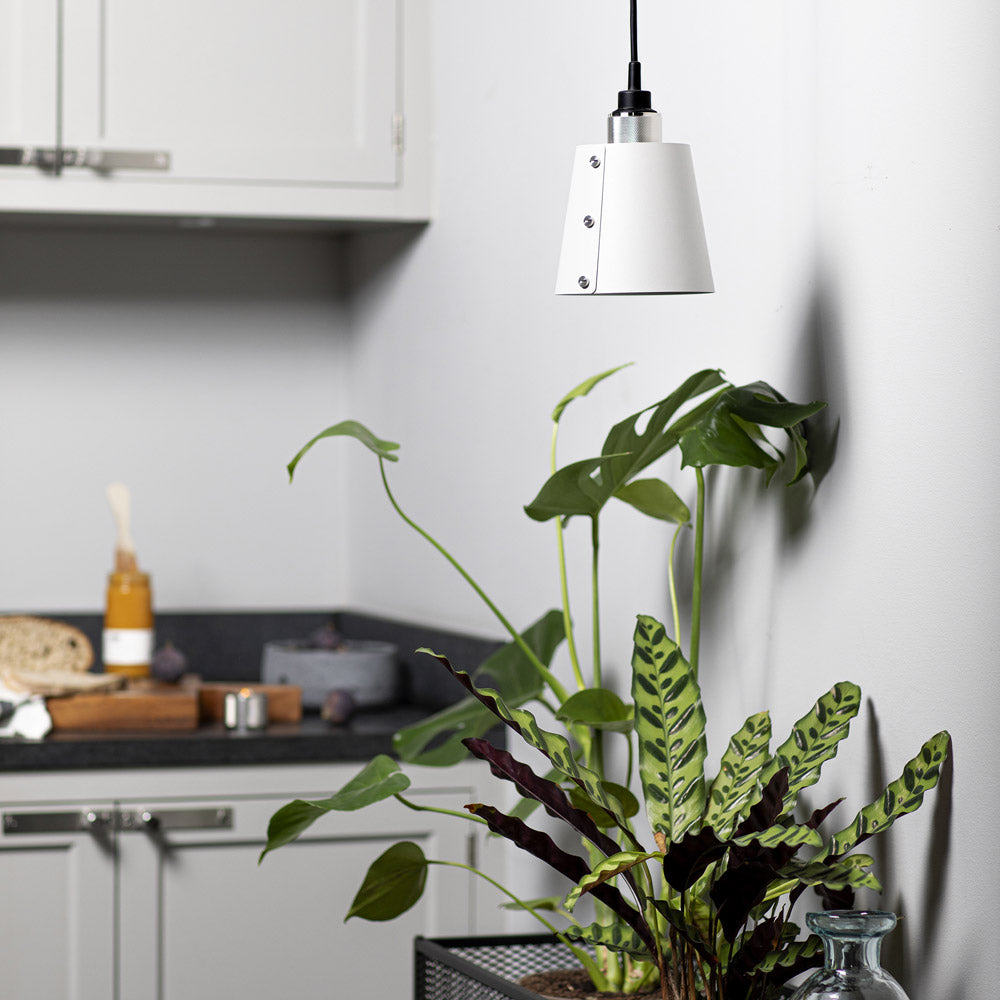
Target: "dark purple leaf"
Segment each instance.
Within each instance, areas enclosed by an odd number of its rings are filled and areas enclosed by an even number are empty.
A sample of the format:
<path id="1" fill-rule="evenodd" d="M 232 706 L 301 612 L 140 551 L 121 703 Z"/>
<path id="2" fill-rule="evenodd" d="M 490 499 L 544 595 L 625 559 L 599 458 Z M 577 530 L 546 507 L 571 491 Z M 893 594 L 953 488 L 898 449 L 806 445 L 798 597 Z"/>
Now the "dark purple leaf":
<path id="1" fill-rule="evenodd" d="M 708 826 L 696 833 L 689 832 L 678 841 L 671 844 L 663 857 L 664 878 L 675 891 L 685 891 L 693 885 L 711 863 L 718 860 L 724 855 L 728 845 L 718 840 L 714 831 Z"/>
<path id="2" fill-rule="evenodd" d="M 739 826 L 733 835 L 737 838 L 766 830 L 773 826 L 782 813 L 783 800 L 788 791 L 789 781 L 789 769 L 785 767 L 776 772 L 762 792 L 762 799 L 753 806 L 745 820 Z"/>
<path id="3" fill-rule="evenodd" d="M 768 886 L 775 876 L 776 870 L 771 865 L 757 861 L 748 861 L 735 868 L 729 868 L 716 880 L 710 891 L 711 898 L 716 907 L 718 916 L 727 940 L 734 941 L 746 922 L 751 911 L 762 902 Z"/>
<path id="4" fill-rule="evenodd" d="M 475 685 L 470 674 L 454 668 L 446 657 L 426 650 L 431 655 L 441 663 L 463 687 L 500 720 L 520 736 L 524 736 L 519 725 L 500 711 L 497 699 L 479 690 Z"/>
<path id="5" fill-rule="evenodd" d="M 590 867 L 582 858 L 564 851 L 546 834 L 528 827 L 523 821 L 505 814 L 491 806 L 475 803 L 464 807 L 485 821 L 491 831 L 509 840 L 517 846 L 548 864 L 576 884 L 590 872 Z M 638 935 L 654 958 L 656 954 L 656 945 L 650 929 L 642 915 L 625 900 L 618 889 L 608 882 L 592 888 L 591 894 L 624 920 Z"/>
<path id="6" fill-rule="evenodd" d="M 549 814 L 564 821 L 609 857 L 622 850 L 621 846 L 601 831 L 586 812 L 574 807 L 567 796 L 556 783 L 536 775 L 529 766 L 518 761 L 507 751 L 493 746 L 486 739 L 471 738 L 462 741 L 472 754 L 488 763 L 494 776 L 512 782 L 522 796 L 534 799 L 541 803 Z M 625 873 L 625 877 L 635 886 L 631 873 Z"/>
<path id="7" fill-rule="evenodd" d="M 827 817 L 840 803 L 844 801 L 844 797 L 841 798 L 820 809 L 815 810 L 805 825 L 816 830 Z"/>
<path id="8" fill-rule="evenodd" d="M 781 931 L 785 921 L 778 917 L 768 917 L 757 922 L 751 934 L 744 942 L 733 963 L 738 972 L 751 977 L 756 965 L 779 946 L 781 938 Z"/>

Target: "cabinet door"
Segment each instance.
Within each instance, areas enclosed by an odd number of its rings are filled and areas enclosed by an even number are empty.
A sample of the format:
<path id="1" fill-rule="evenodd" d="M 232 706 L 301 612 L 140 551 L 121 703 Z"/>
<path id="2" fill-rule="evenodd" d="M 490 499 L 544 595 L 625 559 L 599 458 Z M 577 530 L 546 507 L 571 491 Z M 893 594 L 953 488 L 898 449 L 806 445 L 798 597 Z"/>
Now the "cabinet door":
<path id="1" fill-rule="evenodd" d="M 401 98 L 398 60 L 399 0 L 297 0 L 293 4 L 271 0 L 64 0 L 63 138 L 66 146 L 170 152 L 168 172 L 115 171 L 115 180 L 223 181 L 248 183 L 393 184 L 398 180 L 393 121 Z"/>
<path id="2" fill-rule="evenodd" d="M 420 843 L 427 857 L 462 861 L 471 825 L 457 819 L 413 812 L 392 801 L 355 813 L 330 814 L 315 824 L 300 840 L 257 862 L 269 816 L 288 798 L 215 800 L 210 805 L 232 809 L 232 826 L 225 829 L 162 829 L 160 833 L 121 836 L 121 962 L 123 995 L 133 1000 L 216 1000 L 221 996 L 256 998 L 283 996 L 348 997 L 406 997 L 412 991 L 411 942 L 416 934 L 467 933 L 472 923 L 473 899 L 469 874 L 432 866 L 424 899 L 401 918 L 385 924 L 354 919 L 344 923 L 344 916 L 370 863 L 397 839 L 411 839 Z M 206 805 L 172 800 L 128 804 L 138 812 L 167 818 L 171 811 Z M 457 809 L 469 799 L 468 791 L 434 795 L 434 804 Z"/>
<path id="3" fill-rule="evenodd" d="M 43 808 L 21 803 L 3 803 L 0 827 L 0 994 L 7 1000 L 38 1000 L 42 998 L 65 998 L 69 1000 L 107 1000 L 118 997 L 114 965 L 114 867 L 115 835 L 82 830 L 87 813 L 112 815 L 110 806 Z"/>
<path id="4" fill-rule="evenodd" d="M 0 147 L 54 146 L 57 139 L 57 32 L 56 0 L 0 0 Z"/>

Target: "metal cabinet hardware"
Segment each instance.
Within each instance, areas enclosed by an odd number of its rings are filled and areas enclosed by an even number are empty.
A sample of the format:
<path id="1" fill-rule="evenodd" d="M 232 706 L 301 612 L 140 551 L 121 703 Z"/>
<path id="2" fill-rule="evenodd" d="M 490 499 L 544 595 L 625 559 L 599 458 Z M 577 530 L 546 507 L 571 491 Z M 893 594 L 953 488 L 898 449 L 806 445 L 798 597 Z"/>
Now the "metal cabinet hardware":
<path id="1" fill-rule="evenodd" d="M 0 166 L 21 166 L 34 167 L 47 172 L 58 172 L 66 168 L 88 168 L 101 173 L 119 170 L 148 170 L 161 171 L 170 169 L 171 157 L 169 152 L 163 151 L 35 146 L 19 147 L 0 147 Z"/>
<path id="2" fill-rule="evenodd" d="M 3 813 L 2 829 L 6 835 L 48 833 L 83 832 L 102 832 L 112 828 L 115 814 L 111 811 L 80 810 L 74 811 L 23 813 Z"/>
<path id="3" fill-rule="evenodd" d="M 2 819 L 4 835 L 82 832 L 105 833 L 112 831 L 136 831 L 159 832 L 189 830 L 231 829 L 233 825 L 233 811 L 231 807 L 212 806 L 203 808 L 188 808 L 149 810 L 89 810 L 50 812 L 4 813 Z"/>
<path id="4" fill-rule="evenodd" d="M 232 829 L 233 823 L 233 808 L 211 806 L 204 808 L 190 808 L 143 810 L 124 810 L 119 813 L 120 819 L 118 828 L 124 831 L 142 830 L 162 832 L 184 830 Z"/>

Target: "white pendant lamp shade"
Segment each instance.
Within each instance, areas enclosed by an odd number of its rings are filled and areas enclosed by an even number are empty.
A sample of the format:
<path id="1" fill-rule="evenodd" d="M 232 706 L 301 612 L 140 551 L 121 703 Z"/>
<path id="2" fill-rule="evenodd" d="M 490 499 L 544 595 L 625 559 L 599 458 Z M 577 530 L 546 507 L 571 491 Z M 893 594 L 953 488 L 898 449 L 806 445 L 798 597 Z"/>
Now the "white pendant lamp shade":
<path id="1" fill-rule="evenodd" d="M 713 292 L 714 287 L 689 145 L 684 144 L 641 141 L 579 146 L 576 151 L 556 286 L 557 294 L 636 294 Z"/>
<path id="2" fill-rule="evenodd" d="M 689 145 L 662 142 L 661 116 L 652 108 L 650 92 L 642 88 L 637 36 L 637 0 L 630 0 L 630 55 L 627 89 L 618 92 L 618 106 L 607 118 L 607 144 L 577 147 L 556 285 L 556 294 L 660 294 L 713 292 L 714 288 Z"/>

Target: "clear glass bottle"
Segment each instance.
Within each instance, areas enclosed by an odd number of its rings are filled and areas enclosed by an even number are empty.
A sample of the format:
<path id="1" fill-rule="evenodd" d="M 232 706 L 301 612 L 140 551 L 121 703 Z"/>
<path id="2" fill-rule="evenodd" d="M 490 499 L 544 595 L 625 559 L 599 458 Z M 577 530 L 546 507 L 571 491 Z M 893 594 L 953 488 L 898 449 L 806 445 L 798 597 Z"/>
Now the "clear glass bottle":
<path id="1" fill-rule="evenodd" d="M 807 914 L 806 923 L 821 938 L 824 946 L 824 966 L 803 983 L 793 995 L 792 1000 L 909 1000 L 895 979 L 881 968 L 880 957 L 882 938 L 896 926 L 896 916 L 890 912 L 872 911 L 832 911 Z"/>
<path id="2" fill-rule="evenodd" d="M 122 674 L 131 677 L 148 677 L 154 648 L 154 621 L 150 580 L 149 574 L 135 570 L 109 573 L 103 639 L 103 664 L 106 672 Z"/>

